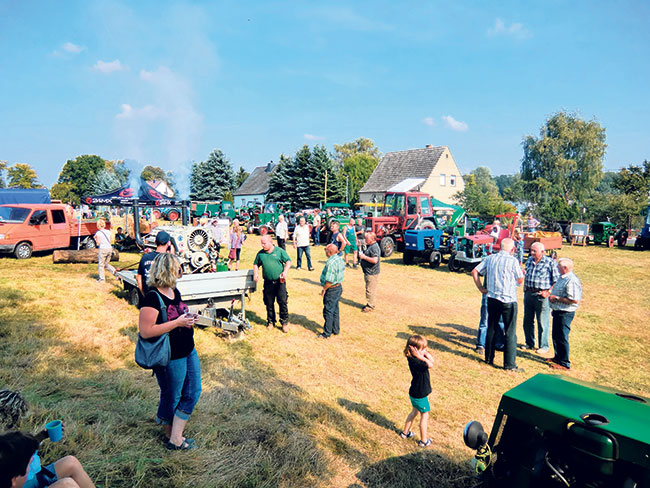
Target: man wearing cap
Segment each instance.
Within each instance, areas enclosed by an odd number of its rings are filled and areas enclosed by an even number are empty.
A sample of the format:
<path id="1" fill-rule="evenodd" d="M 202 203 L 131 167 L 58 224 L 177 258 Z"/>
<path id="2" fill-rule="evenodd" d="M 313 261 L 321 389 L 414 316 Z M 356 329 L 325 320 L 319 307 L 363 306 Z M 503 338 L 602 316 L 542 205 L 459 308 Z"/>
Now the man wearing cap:
<path id="1" fill-rule="evenodd" d="M 166 231 L 161 231 L 156 234 L 155 240 L 156 248 L 154 251 L 144 254 L 141 259 L 137 270 L 136 278 L 140 292 L 144 296 L 149 289 L 147 285 L 149 270 L 154 260 L 158 254 L 168 252 L 173 254 L 174 250 L 170 241 L 171 237 Z"/>
<path id="2" fill-rule="evenodd" d="M 262 276 L 264 280 L 263 295 L 263 300 L 267 310 L 267 329 L 272 330 L 275 326 L 276 319 L 275 306 L 275 302 L 277 299 L 279 310 L 281 328 L 284 333 L 288 333 L 288 321 L 289 317 L 288 308 L 288 295 L 286 287 L 286 280 L 291 263 L 290 258 L 286 251 L 277 246 L 274 246 L 271 236 L 267 234 L 261 237 L 261 245 L 262 249 L 258 252 L 253 263 L 254 281 L 259 282 L 259 267 L 262 266 Z"/>
<path id="3" fill-rule="evenodd" d="M 344 277 L 345 265 L 344 261 L 338 254 L 338 247 L 334 244 L 328 244 L 325 249 L 327 260 L 320 278 L 320 283 L 322 287 L 321 294 L 323 298 L 323 314 L 325 322 L 323 332 L 316 337 L 319 339 L 328 339 L 332 334 L 339 335 L 339 301 L 342 293 L 342 289 L 341 285 Z"/>

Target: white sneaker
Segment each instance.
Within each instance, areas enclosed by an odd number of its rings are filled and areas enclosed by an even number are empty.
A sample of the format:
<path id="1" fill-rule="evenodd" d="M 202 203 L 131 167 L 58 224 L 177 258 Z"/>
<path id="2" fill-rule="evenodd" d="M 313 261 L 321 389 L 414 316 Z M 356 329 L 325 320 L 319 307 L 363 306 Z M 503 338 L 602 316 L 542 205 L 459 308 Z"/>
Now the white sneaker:
<path id="1" fill-rule="evenodd" d="M 545 348 L 538 348 L 536 352 L 540 354 L 545 354 L 549 352 L 549 348 L 547 347 L 543 347 Z"/>

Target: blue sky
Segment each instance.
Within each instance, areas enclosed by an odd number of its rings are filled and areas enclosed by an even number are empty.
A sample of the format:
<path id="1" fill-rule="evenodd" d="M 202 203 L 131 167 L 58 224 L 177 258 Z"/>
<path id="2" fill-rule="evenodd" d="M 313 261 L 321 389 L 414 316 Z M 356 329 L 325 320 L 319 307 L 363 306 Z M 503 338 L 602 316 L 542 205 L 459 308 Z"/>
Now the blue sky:
<path id="1" fill-rule="evenodd" d="M 372 138 L 383 153 L 434 144 L 449 146 L 463 173 L 484 164 L 495 174 L 513 173 L 520 167 L 522 136 L 537 133 L 547 117 L 559 110 L 577 111 L 584 119 L 596 118 L 606 129 L 608 146 L 605 167 L 612 170 L 650 158 L 650 1 L 438 2 L 413 1 L 297 2 L 32 1 L 0 0 L 0 160 L 32 164 L 44 185 L 52 185 L 66 160 L 88 152 L 109 159 L 129 158 L 187 175 L 190 161 L 204 160 L 213 148 L 221 148 L 234 164 L 249 169 L 294 152 L 305 143 L 329 147 L 361 137 Z"/>

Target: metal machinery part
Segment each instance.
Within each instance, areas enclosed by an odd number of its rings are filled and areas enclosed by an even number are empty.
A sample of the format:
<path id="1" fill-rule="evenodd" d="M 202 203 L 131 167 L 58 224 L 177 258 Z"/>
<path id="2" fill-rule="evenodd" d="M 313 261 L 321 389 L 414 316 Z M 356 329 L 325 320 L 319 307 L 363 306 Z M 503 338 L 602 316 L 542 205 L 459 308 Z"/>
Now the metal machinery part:
<path id="1" fill-rule="evenodd" d="M 216 269 L 216 263 L 219 256 L 215 246 L 210 246 L 213 240 L 211 230 L 202 227 L 182 226 L 158 226 L 151 231 L 144 239 L 145 245 L 155 249 L 155 240 L 156 236 L 159 232 L 164 231 L 170 234 L 177 256 L 181 259 L 182 263 L 183 272 L 189 274 L 207 272 Z"/>

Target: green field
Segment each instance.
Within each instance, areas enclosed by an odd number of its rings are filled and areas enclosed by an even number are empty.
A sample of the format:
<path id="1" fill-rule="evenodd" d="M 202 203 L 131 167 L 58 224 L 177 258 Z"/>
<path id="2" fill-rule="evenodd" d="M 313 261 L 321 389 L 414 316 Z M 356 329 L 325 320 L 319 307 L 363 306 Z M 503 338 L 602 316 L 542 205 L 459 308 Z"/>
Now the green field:
<path id="1" fill-rule="evenodd" d="M 76 454 L 99 487 L 262 487 L 291 486 L 378 487 L 473 486 L 468 460 L 474 455 L 462 442 L 462 428 L 468 420 L 478 420 L 489 429 L 502 393 L 534 374 L 552 372 L 535 353 L 519 352 L 518 365 L 527 371 L 517 375 L 486 366 L 473 350 L 481 297 L 468 274 L 451 274 L 445 267 L 402 266 L 400 253 L 383 262 L 378 294 L 380 303 L 377 312 L 363 315 L 364 293 L 361 270 L 347 270 L 341 306 L 341 336 L 320 343 L 314 338 L 323 325 L 318 280 L 325 256 L 323 248 L 312 248 L 316 271 L 292 270 L 288 280 L 291 332 L 267 331 L 261 289 L 254 293 L 246 307 L 254 328 L 242 341 L 230 342 L 211 330 L 197 330 L 195 337 L 203 371 L 203 393 L 185 434 L 196 439 L 199 449 L 182 453 L 166 451 L 161 440 L 161 429 L 153 422 L 158 396 L 156 380 L 132 362 L 138 312 L 128 303 L 118 282 L 96 283 L 96 265 L 53 264 L 49 253 L 23 262 L 3 256 L 0 265 L 0 387 L 22 390 L 32 409 L 19 427 L 33 432 L 49 419 L 63 418 L 66 424 L 65 440 L 55 445 L 44 443 L 43 458 L 48 462 L 65 454 Z M 646 360 L 650 342 L 647 330 L 650 253 L 617 248 L 565 246 L 559 254 L 574 259 L 585 297 L 571 328 L 571 376 L 650 397 L 650 375 Z M 410 376 L 402 350 L 407 337 L 415 332 L 427 336 L 437 366 L 432 372 L 432 409 L 429 430 L 435 444 L 425 452 L 396 434 L 410 408 L 407 394 Z M 242 257 L 243 267 L 249 266 L 259 247 L 259 237 L 249 236 Z M 121 266 L 138 260 L 137 254 L 121 254 Z M 519 304 L 518 337 L 521 344 L 523 310 Z"/>

